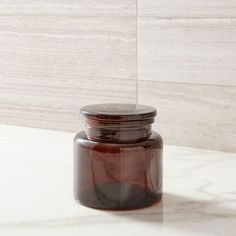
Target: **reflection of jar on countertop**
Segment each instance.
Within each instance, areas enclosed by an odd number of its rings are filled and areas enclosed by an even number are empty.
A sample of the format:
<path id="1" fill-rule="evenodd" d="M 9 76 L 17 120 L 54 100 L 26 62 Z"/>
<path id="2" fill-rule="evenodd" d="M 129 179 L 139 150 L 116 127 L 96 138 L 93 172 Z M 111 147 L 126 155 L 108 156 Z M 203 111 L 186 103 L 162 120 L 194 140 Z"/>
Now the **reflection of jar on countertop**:
<path id="1" fill-rule="evenodd" d="M 94 208 L 107 209 L 134 209 L 144 207 L 159 201 L 162 196 L 162 151 L 163 145 L 161 136 L 156 132 L 151 130 L 151 125 L 154 121 L 156 114 L 156 109 L 148 106 L 129 104 L 99 104 L 82 107 L 81 112 L 85 119 L 85 130 L 76 135 L 74 141 L 74 196 L 77 201 L 83 205 Z"/>

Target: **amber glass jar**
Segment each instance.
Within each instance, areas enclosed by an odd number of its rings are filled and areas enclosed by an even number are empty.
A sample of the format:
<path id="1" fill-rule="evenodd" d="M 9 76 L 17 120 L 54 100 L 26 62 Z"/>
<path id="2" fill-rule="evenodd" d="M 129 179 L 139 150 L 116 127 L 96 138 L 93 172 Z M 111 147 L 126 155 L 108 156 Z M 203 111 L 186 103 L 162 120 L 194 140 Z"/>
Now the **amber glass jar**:
<path id="1" fill-rule="evenodd" d="M 161 136 L 150 128 L 156 115 L 156 109 L 148 106 L 129 104 L 97 104 L 83 107 L 81 112 L 85 119 L 85 130 L 77 134 L 74 139 L 74 196 L 77 201 L 83 205 L 94 208 L 118 210 L 119 209 L 135 209 L 145 207 L 161 200 L 162 194 L 162 152 L 163 144 Z"/>

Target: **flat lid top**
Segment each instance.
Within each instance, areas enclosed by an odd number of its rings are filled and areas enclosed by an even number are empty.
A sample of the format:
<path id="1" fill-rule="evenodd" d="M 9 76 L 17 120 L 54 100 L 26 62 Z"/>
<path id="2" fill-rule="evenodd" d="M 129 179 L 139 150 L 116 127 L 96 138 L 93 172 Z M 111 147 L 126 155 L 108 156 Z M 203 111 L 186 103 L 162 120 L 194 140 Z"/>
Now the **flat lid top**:
<path id="1" fill-rule="evenodd" d="M 156 115 L 156 110 L 154 107 L 143 105 L 130 104 L 118 103 L 107 103 L 105 104 L 95 104 L 82 107 L 81 110 L 82 115 L 89 118 L 99 119 L 103 119 L 126 120 L 140 120 L 155 117 Z"/>

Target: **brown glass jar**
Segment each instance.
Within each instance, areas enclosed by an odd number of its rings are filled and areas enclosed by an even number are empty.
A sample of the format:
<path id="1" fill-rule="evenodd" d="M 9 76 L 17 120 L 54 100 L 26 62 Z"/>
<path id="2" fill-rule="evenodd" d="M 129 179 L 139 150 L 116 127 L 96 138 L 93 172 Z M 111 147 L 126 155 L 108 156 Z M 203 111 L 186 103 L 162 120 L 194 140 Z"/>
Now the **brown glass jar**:
<path id="1" fill-rule="evenodd" d="M 161 136 L 150 128 L 156 115 L 156 109 L 152 107 L 148 106 L 129 104 L 97 104 L 83 107 L 81 112 L 85 119 L 85 130 L 77 134 L 74 139 L 74 196 L 77 201 L 83 205 L 94 208 L 105 209 L 135 209 L 145 207 L 161 200 L 162 196 L 162 152 L 163 144 Z"/>

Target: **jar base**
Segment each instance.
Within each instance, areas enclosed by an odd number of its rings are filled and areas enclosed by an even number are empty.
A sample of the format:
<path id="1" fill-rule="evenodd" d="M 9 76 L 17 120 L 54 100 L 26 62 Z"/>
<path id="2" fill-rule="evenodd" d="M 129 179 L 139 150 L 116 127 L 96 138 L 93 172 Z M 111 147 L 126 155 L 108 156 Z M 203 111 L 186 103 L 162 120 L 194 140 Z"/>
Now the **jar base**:
<path id="1" fill-rule="evenodd" d="M 124 182 L 108 182 L 102 183 L 94 186 L 82 192 L 77 194 L 75 197 L 78 202 L 79 203 L 85 206 L 92 208 L 108 210 L 129 210 L 143 208 L 154 204 L 160 201 L 162 197 L 161 191 L 154 192 L 148 189 L 143 186 L 136 184 Z"/>

